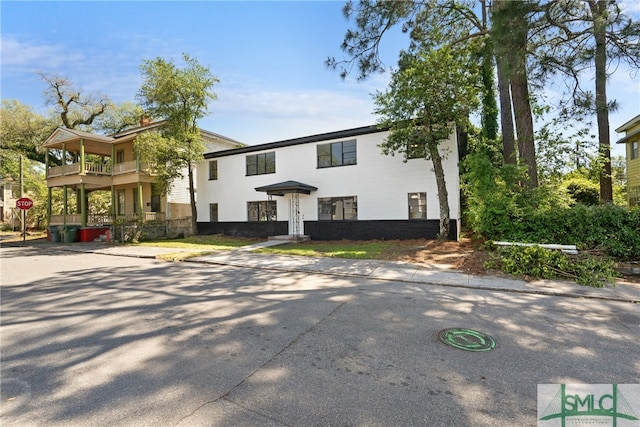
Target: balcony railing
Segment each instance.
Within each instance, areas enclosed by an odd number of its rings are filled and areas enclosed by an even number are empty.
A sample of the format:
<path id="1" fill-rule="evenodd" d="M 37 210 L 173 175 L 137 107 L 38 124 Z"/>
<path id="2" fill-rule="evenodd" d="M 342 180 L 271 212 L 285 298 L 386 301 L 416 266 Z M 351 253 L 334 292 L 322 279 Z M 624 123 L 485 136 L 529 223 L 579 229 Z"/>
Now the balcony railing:
<path id="1" fill-rule="evenodd" d="M 82 225 L 82 218 L 81 214 L 67 214 L 65 219 L 65 215 L 51 215 L 49 223 L 52 225 L 61 225 L 65 224 L 72 225 Z M 97 215 L 89 214 L 87 220 L 87 226 L 99 226 L 110 225 L 113 223 L 113 219 L 108 215 Z M 162 221 L 166 220 L 166 214 L 157 212 L 144 212 L 142 220 L 145 221 Z M 128 215 L 126 216 L 118 216 L 118 220 L 135 221 L 142 219 L 137 215 L 132 216 Z"/>
<path id="2" fill-rule="evenodd" d="M 134 161 L 130 161 L 112 165 L 109 163 L 101 163 L 85 162 L 85 173 L 89 174 L 111 176 L 129 173 L 142 172 L 152 174 L 152 166 L 146 163 L 140 163 L 140 169 L 137 168 L 138 162 Z M 50 178 L 68 175 L 76 175 L 80 173 L 80 163 L 73 163 L 67 165 L 50 167 L 47 171 L 47 177 Z"/>
<path id="3" fill-rule="evenodd" d="M 112 170 L 110 163 L 99 163 L 85 162 L 85 173 L 89 174 L 104 175 L 112 175 Z"/>

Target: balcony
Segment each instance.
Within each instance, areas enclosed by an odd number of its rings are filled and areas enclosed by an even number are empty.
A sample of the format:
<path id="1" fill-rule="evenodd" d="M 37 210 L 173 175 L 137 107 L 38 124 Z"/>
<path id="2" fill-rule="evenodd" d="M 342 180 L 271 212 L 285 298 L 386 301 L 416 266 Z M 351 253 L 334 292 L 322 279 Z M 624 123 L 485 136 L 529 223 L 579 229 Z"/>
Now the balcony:
<path id="1" fill-rule="evenodd" d="M 82 214 L 67 214 L 65 219 L 65 215 L 51 215 L 49 223 L 51 225 L 82 225 Z M 143 222 L 154 221 L 162 221 L 166 220 L 166 214 L 158 212 L 144 212 L 141 219 L 138 215 L 130 216 L 118 216 L 117 219 L 122 220 L 126 222 L 142 220 Z M 113 223 L 113 219 L 108 215 L 93 215 L 89 214 L 87 218 L 87 227 L 111 225 Z"/>
<path id="2" fill-rule="evenodd" d="M 89 175 L 112 176 L 129 173 L 144 172 L 151 175 L 152 170 L 151 166 L 145 163 L 140 163 L 140 169 L 137 168 L 138 162 L 134 161 L 127 162 L 116 164 L 112 166 L 111 163 L 103 163 L 85 162 L 84 174 Z M 66 165 L 51 167 L 47 170 L 47 178 L 81 174 L 81 163 L 74 163 Z"/>

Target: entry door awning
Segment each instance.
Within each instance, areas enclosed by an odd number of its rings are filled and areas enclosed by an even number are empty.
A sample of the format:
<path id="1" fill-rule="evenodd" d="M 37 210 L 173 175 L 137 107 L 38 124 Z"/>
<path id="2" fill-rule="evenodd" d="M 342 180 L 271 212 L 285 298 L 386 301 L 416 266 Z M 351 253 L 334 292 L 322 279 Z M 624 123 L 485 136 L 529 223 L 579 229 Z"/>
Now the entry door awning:
<path id="1" fill-rule="evenodd" d="M 309 194 L 313 191 L 317 191 L 317 187 L 295 181 L 286 181 L 284 182 L 278 183 L 260 187 L 256 187 L 255 190 L 261 192 L 265 192 L 269 195 L 284 196 L 284 194 Z"/>

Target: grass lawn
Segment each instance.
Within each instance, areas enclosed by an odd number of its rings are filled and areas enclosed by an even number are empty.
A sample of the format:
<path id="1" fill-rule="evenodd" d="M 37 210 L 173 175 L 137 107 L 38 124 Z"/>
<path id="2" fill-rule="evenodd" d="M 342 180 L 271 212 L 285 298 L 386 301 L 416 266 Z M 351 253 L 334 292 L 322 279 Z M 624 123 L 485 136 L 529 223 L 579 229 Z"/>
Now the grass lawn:
<path id="1" fill-rule="evenodd" d="M 382 255 L 393 249 L 394 244 L 390 242 L 372 241 L 357 242 L 355 241 L 342 241 L 320 242 L 308 241 L 306 242 L 285 244 L 257 250 L 258 253 L 277 254 L 283 254 L 316 257 L 330 257 L 354 259 L 381 259 Z"/>
<path id="2" fill-rule="evenodd" d="M 261 239 L 257 239 L 225 236 L 223 235 L 203 235 L 199 236 L 191 236 L 179 239 L 169 239 L 135 243 L 135 245 L 174 248 L 181 248 L 194 249 L 206 251 L 217 250 L 228 250 L 248 245 L 262 241 Z"/>
<path id="3" fill-rule="evenodd" d="M 356 259 L 381 259 L 383 254 L 393 250 L 394 244 L 390 242 L 373 241 L 361 242 L 345 241 L 318 242 L 312 241 L 297 243 L 290 243 L 256 250 L 255 253 L 276 254 L 283 254 L 313 257 L 330 257 Z M 220 235 L 212 235 L 208 236 L 193 236 L 180 239 L 171 239 L 137 243 L 135 245 L 175 248 L 185 248 L 205 251 L 218 250 L 228 250 L 263 241 L 265 239 L 257 239 L 233 237 Z"/>

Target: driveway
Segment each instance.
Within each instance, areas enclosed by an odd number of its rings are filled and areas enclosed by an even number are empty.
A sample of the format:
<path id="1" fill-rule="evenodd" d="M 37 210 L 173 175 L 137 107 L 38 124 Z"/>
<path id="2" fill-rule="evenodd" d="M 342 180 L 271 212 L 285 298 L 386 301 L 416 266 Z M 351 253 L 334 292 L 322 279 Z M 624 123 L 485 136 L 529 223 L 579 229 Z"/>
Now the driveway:
<path id="1" fill-rule="evenodd" d="M 151 259 L 68 252 L 47 248 L 1 248 L 1 376 L 2 382 L 0 424 L 16 426 L 227 426 L 390 425 L 459 426 L 508 426 L 537 424 L 537 384 L 584 383 L 637 383 L 639 376 L 640 317 L 637 304 L 622 301 L 555 296 L 447 286 L 312 272 L 259 269 L 207 263 L 170 263 Z M 454 327 L 470 328 L 490 335 L 498 343 L 492 351 L 469 352 L 439 342 L 438 331 Z"/>

